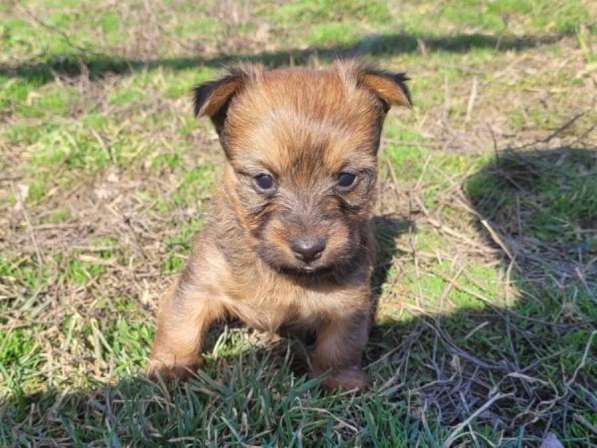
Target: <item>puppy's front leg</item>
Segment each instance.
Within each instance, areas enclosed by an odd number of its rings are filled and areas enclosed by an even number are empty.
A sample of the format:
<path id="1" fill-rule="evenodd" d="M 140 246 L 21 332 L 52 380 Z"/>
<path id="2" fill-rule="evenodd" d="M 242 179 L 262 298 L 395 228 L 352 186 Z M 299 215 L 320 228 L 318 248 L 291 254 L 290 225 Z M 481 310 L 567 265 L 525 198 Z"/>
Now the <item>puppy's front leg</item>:
<path id="1" fill-rule="evenodd" d="M 329 389 L 342 389 L 349 390 L 366 388 L 368 383 L 367 375 L 361 368 L 361 357 L 368 338 L 370 320 L 367 313 L 358 313 L 339 320 L 331 320 L 324 325 L 318 333 L 314 350 L 312 354 L 313 373 L 318 376 L 329 370 L 330 374 L 322 384 Z"/>
<path id="2" fill-rule="evenodd" d="M 203 364 L 200 353 L 205 335 L 211 323 L 223 316 L 225 311 L 223 306 L 216 299 L 210 299 L 199 293 L 187 290 L 182 282 L 178 287 L 165 296 L 158 315 L 157 332 L 151 356 L 149 368 L 149 373 L 152 377 L 158 374 L 167 379 L 182 378 L 187 376 Z"/>

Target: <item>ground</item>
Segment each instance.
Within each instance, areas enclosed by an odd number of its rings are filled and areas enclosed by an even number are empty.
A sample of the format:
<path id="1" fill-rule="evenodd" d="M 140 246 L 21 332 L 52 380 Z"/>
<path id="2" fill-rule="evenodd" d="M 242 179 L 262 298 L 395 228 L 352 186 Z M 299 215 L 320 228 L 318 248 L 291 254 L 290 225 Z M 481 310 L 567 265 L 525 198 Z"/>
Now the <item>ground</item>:
<path id="1" fill-rule="evenodd" d="M 0 445 L 5 446 L 323 446 L 537 446 L 544 440 L 575 446 L 597 445 L 597 305 L 597 56 L 596 2 L 568 0 L 441 1 L 309 0 L 201 1 L 30 0 L 1 2 L 0 20 Z M 149 382 L 143 376 L 153 335 L 157 300 L 184 264 L 192 234 L 202 226 L 205 207 L 221 174 L 223 156 L 208 122 L 194 120 L 189 91 L 195 84 L 218 75 L 225 65 L 246 59 L 267 65 L 326 66 L 335 57 L 361 56 L 387 69 L 409 72 L 415 109 L 391 111 L 387 121 L 380 156 L 380 197 L 376 211 L 379 263 L 373 287 L 379 297 L 378 316 L 363 363 L 373 382 L 368 393 L 328 394 L 293 366 L 303 347 L 293 341 L 273 341 L 233 324 L 212 331 L 206 367 L 187 383 L 166 386 Z"/>

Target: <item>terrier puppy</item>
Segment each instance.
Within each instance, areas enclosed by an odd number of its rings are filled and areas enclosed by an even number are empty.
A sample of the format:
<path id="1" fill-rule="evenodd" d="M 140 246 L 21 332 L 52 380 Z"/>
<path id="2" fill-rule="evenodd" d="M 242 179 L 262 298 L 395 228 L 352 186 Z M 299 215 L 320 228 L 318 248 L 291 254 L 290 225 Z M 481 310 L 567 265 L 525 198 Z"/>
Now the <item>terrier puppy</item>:
<path id="1" fill-rule="evenodd" d="M 150 372 L 169 378 L 184 376 L 201 365 L 200 351 L 207 330 L 214 321 L 229 316 L 236 317 L 254 329 L 284 334 L 307 330 L 316 336 L 311 357 L 312 375 L 328 374 L 322 383 L 329 388 L 356 389 L 367 387 L 367 376 L 360 365 L 371 322 L 370 279 L 374 265 L 375 248 L 371 219 L 376 190 L 377 155 L 384 118 L 391 105 L 412 106 L 405 75 L 380 71 L 352 61 L 335 63 L 329 70 L 317 70 L 289 68 L 267 71 L 260 66 L 250 65 L 234 70 L 221 79 L 198 86 L 194 91 L 195 115 L 210 117 L 226 156 L 224 179 L 201 232 L 196 237 L 189 260 L 176 285 L 163 299 L 159 312 L 157 333 L 151 357 Z"/>

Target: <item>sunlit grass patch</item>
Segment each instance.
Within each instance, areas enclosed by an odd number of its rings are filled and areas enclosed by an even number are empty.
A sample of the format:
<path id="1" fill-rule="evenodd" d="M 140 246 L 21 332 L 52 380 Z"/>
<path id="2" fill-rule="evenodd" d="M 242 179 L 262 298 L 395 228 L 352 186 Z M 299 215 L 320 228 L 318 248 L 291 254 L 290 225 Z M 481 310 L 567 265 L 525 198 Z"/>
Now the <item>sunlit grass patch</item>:
<path id="1" fill-rule="evenodd" d="M 336 44 L 347 45 L 355 43 L 360 35 L 358 31 L 358 25 L 353 23 L 326 23 L 313 28 L 309 36 L 308 40 L 311 45 L 332 45 Z"/>
<path id="2" fill-rule="evenodd" d="M 301 0 L 289 3 L 275 10 L 273 17 L 274 21 L 283 24 L 290 25 L 297 22 L 310 23 L 336 20 L 344 16 L 353 17 L 363 20 L 375 22 L 384 22 L 391 18 L 387 4 L 381 1 L 365 1 L 359 0 L 355 1 L 345 0 L 340 1 L 324 0 Z"/>

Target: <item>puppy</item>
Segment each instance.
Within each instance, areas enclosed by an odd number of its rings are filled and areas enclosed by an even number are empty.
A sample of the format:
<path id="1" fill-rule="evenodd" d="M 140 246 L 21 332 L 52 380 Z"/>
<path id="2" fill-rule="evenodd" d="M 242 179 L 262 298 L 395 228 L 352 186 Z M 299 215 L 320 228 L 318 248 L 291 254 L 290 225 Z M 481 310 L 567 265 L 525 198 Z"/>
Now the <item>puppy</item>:
<path id="1" fill-rule="evenodd" d="M 367 376 L 360 365 L 371 322 L 371 304 L 370 279 L 374 264 L 375 250 L 371 219 L 376 190 L 377 156 L 384 117 L 391 105 L 412 106 L 405 76 L 377 70 L 353 61 L 339 61 L 327 70 L 286 68 L 267 71 L 260 66 L 248 65 L 232 71 L 221 79 L 194 88 L 195 115 L 210 117 L 226 156 L 224 178 L 201 232 L 195 238 L 192 253 L 176 285 L 162 300 L 149 371 L 169 378 L 182 377 L 201 366 L 200 352 L 206 331 L 214 321 L 229 316 L 238 318 L 252 328 L 275 333 L 310 332 L 316 337 L 310 359 L 314 376 L 327 374 L 322 384 L 333 389 L 359 389 L 367 386 Z"/>

